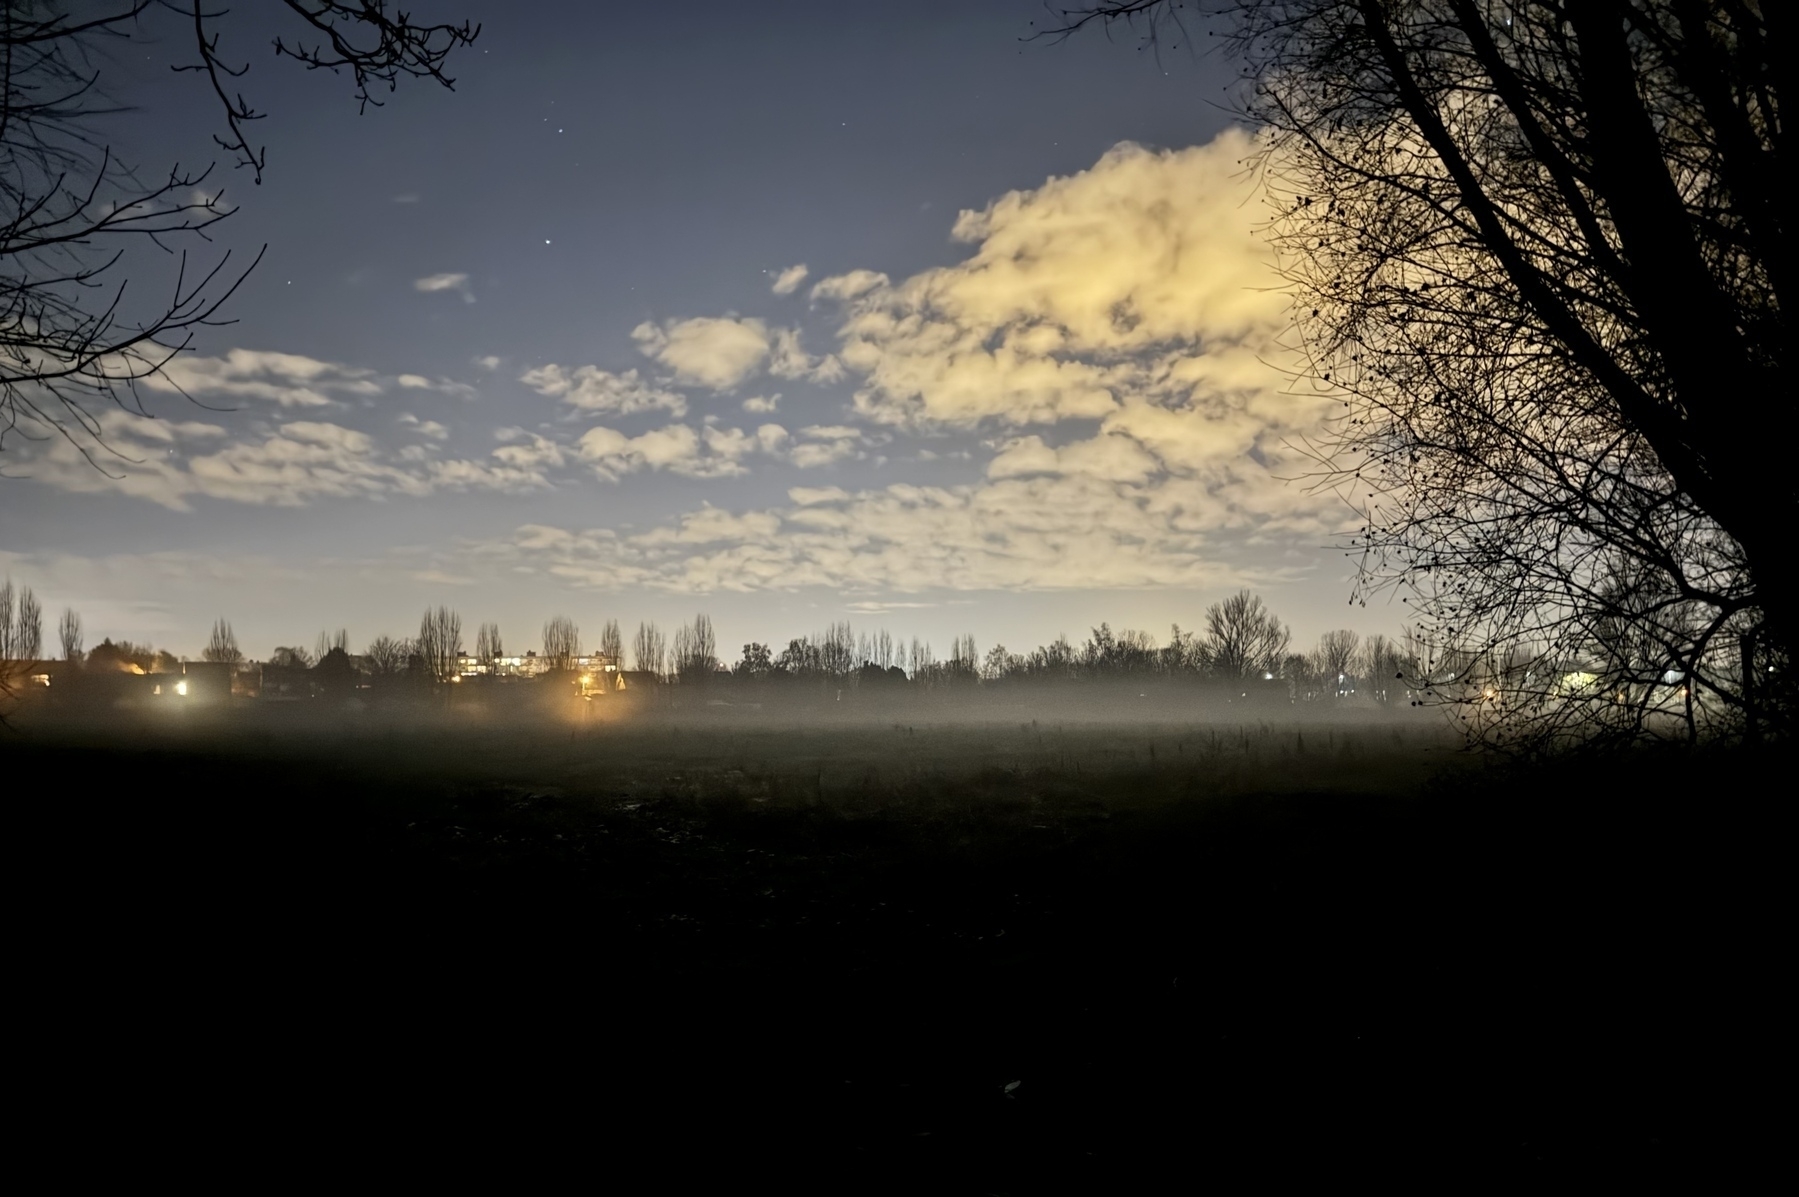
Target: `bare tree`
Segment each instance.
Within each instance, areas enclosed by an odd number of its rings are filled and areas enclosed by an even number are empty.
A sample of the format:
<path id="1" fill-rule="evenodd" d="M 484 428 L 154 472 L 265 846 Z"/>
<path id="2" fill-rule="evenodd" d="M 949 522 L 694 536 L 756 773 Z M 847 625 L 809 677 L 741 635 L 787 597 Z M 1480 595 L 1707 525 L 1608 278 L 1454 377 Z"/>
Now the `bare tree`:
<path id="1" fill-rule="evenodd" d="M 17 697 L 18 678 L 41 656 L 42 616 L 38 601 L 29 586 L 20 588 L 15 602 L 14 587 L 10 577 L 0 587 L 0 698 L 9 702 Z M 0 722 L 4 722 L 4 715 L 0 713 Z"/>
<path id="2" fill-rule="evenodd" d="M 1218 676 L 1231 680 L 1239 680 L 1260 673 L 1272 673 L 1278 670 L 1291 638 L 1289 629 L 1265 607 L 1261 599 L 1245 590 L 1207 609 L 1204 651 Z"/>
<path id="3" fill-rule="evenodd" d="M 934 673 L 937 662 L 929 642 L 922 642 L 913 636 L 906 654 L 905 668 L 910 678 L 915 681 L 928 680 Z"/>
<path id="4" fill-rule="evenodd" d="M 36 662 L 41 656 L 43 627 L 41 606 L 33 591 L 28 586 L 20 591 L 16 634 L 16 648 L 19 659 Z"/>
<path id="5" fill-rule="evenodd" d="M 364 654 L 373 675 L 378 678 L 392 678 L 404 672 L 414 652 L 412 643 L 383 635 L 370 642 Z"/>
<path id="6" fill-rule="evenodd" d="M 486 622 L 481 625 L 477 633 L 475 648 L 475 655 L 482 667 L 490 672 L 494 669 L 496 663 L 504 654 L 500 631 L 496 623 Z"/>
<path id="7" fill-rule="evenodd" d="M 623 668 L 623 646 L 621 630 L 616 619 L 607 619 L 604 624 L 601 635 L 599 651 L 606 660 L 616 668 Z"/>
<path id="8" fill-rule="evenodd" d="M 7 575 L 7 580 L 0 584 L 0 661 L 12 661 L 18 645 L 18 590 L 13 584 L 13 578 Z"/>
<path id="9" fill-rule="evenodd" d="M 226 11 L 197 0 L 116 0 L 109 4 L 47 0 L 9 0 L 0 19 L 0 452 L 11 437 L 65 437 L 90 458 L 105 447 L 102 413 L 113 406 L 146 415 L 134 384 L 162 372 L 204 326 L 221 323 L 219 310 L 255 265 L 231 272 L 228 252 L 210 267 L 194 267 L 181 250 L 162 301 L 129 311 L 122 279 L 113 285 L 127 243 L 175 253 L 174 242 L 209 239 L 206 230 L 230 214 L 207 168 L 143 182 L 96 136 L 95 119 L 122 110 L 100 87 L 101 52 L 148 20 L 172 16 L 196 58 L 173 67 L 202 77 L 222 107 L 226 132 L 214 139 L 260 182 L 267 151 L 250 147 L 244 127 L 261 116 L 227 83 L 249 70 L 226 60 L 217 26 Z M 352 72 L 360 105 L 378 104 L 370 84 L 396 85 L 400 76 L 429 77 L 449 88 L 443 65 L 450 51 L 473 42 L 478 28 L 421 24 L 387 12 L 385 3 L 288 0 L 287 8 L 309 37 L 293 43 L 277 38 L 275 51 L 312 69 Z"/>
<path id="10" fill-rule="evenodd" d="M 697 615 L 691 625 L 678 628 L 675 635 L 673 657 L 673 671 L 682 681 L 690 684 L 709 680 L 718 667 L 715 637 L 709 616 Z"/>
<path id="11" fill-rule="evenodd" d="M 1490 737 L 1531 748 L 1597 734 L 1627 737 L 1791 720 L 1790 658 L 1799 605 L 1785 556 L 1799 506 L 1799 475 L 1742 461 L 1744 427 L 1779 445 L 1792 441 L 1799 409 L 1763 401 L 1787 374 L 1790 193 L 1778 166 L 1785 6 L 1681 0 L 1493 5 L 1470 0 L 1218 0 L 1253 86 L 1246 112 L 1264 126 L 1264 176 L 1281 212 L 1271 233 L 1287 267 L 1313 381 L 1346 399 L 1342 422 L 1321 448 L 1329 475 L 1363 507 L 1363 590 L 1406 591 L 1433 678 L 1450 657 L 1481 670 L 1432 687 Z M 1085 5 L 1055 30 L 1065 34 L 1085 23 L 1133 20 L 1153 38 L 1177 13 L 1167 2 Z M 1513 649 L 1529 645 L 1540 664 L 1512 670 Z"/>
<path id="12" fill-rule="evenodd" d="M 79 662 L 83 656 L 83 631 L 80 616 L 71 608 L 65 608 L 59 624 L 60 640 L 63 660 L 72 663 Z"/>
<path id="13" fill-rule="evenodd" d="M 572 620 L 564 616 L 555 616 L 544 624 L 542 634 L 542 652 L 551 669 L 567 671 L 573 668 L 575 659 L 581 655 L 580 630 Z"/>
<path id="14" fill-rule="evenodd" d="M 982 659 L 978 677 L 983 681 L 992 682 L 1002 680 L 1022 667 L 1024 659 L 1016 654 L 1009 653 L 1002 644 L 995 644 Z"/>
<path id="15" fill-rule="evenodd" d="M 347 629 L 339 629 L 335 634 L 321 630 L 315 642 L 313 654 L 315 659 L 321 661 L 334 649 L 348 654 L 349 638 Z"/>
<path id="16" fill-rule="evenodd" d="M 665 666 L 665 641 L 662 633 L 654 622 L 640 623 L 634 637 L 633 650 L 634 665 L 636 670 L 662 676 Z"/>
<path id="17" fill-rule="evenodd" d="M 9 575 L 4 583 L 0 585 L 0 661 L 10 661 L 14 659 L 17 636 L 17 606 L 16 589 Z"/>
<path id="18" fill-rule="evenodd" d="M 822 636 L 817 638 L 819 669 L 835 678 L 842 679 L 854 672 L 856 666 L 854 637 L 851 626 L 846 620 L 831 625 Z"/>
<path id="19" fill-rule="evenodd" d="M 202 654 L 203 660 L 236 666 L 244 659 L 230 623 L 221 618 L 215 621 L 208 643 Z"/>
<path id="20" fill-rule="evenodd" d="M 1352 630 L 1341 629 L 1325 633 L 1321 638 L 1315 651 L 1317 673 L 1325 684 L 1329 694 L 1334 697 L 1340 693 L 1342 684 L 1353 673 L 1360 641 L 1359 635 Z"/>
<path id="21" fill-rule="evenodd" d="M 1373 700 L 1383 705 L 1392 705 L 1396 698 L 1404 696 L 1406 689 L 1403 677 L 1406 666 L 1401 646 L 1384 635 L 1375 634 L 1366 637 L 1362 645 L 1356 670 L 1364 680 L 1367 692 Z"/>
<path id="22" fill-rule="evenodd" d="M 426 610 L 422 617 L 418 636 L 413 645 L 415 656 L 421 660 L 427 678 L 439 683 L 447 682 L 458 675 L 458 662 L 462 652 L 460 615 L 444 606 Z"/>

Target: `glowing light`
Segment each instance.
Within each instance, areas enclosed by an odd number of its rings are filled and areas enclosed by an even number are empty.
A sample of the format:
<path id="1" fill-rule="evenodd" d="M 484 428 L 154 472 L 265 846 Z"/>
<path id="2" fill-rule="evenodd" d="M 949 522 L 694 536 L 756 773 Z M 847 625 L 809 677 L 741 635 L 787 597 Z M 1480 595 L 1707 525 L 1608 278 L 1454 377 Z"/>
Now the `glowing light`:
<path id="1" fill-rule="evenodd" d="M 180 696 L 186 696 L 188 693 L 188 683 L 184 680 L 175 684 L 175 693 Z"/>

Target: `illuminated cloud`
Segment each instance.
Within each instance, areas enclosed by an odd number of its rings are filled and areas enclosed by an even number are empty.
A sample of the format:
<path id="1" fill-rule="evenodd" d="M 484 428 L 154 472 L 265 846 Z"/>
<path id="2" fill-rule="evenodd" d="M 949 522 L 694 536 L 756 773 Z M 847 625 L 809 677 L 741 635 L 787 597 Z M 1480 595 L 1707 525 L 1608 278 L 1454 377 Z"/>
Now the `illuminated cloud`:
<path id="1" fill-rule="evenodd" d="M 778 425 L 767 424 L 752 432 L 707 425 L 699 429 L 676 423 L 632 437 L 603 425 L 589 429 L 575 444 L 576 455 L 590 466 L 596 476 L 611 482 L 640 469 L 663 470 L 693 478 L 720 478 L 745 474 L 742 460 L 755 452 L 777 453 L 787 441 L 787 432 Z"/>
<path id="2" fill-rule="evenodd" d="M 842 302 L 852 300 L 889 285 L 890 281 L 886 274 L 864 269 L 857 269 L 844 274 L 823 279 L 813 287 L 809 297 L 814 301 L 825 300 Z"/>
<path id="3" fill-rule="evenodd" d="M 859 378 L 853 409 L 865 421 L 950 439 L 951 449 L 918 451 L 916 457 L 969 458 L 974 436 L 987 435 L 981 479 L 958 486 L 893 485 L 859 490 L 795 487 L 786 506 L 733 513 L 709 505 L 645 533 L 534 528 L 522 534 L 554 575 L 599 586 L 639 585 L 681 591 L 792 589 L 817 585 L 849 592 L 1222 586 L 1271 580 L 1234 566 L 1246 553 L 1329 539 L 1339 512 L 1334 501 L 1285 480 L 1306 470 L 1300 446 L 1321 427 L 1323 400 L 1288 393 L 1283 335 L 1291 315 L 1266 247 L 1253 235 L 1262 210 L 1241 169 L 1253 142 L 1235 130 L 1192 150 L 1159 153 L 1123 144 L 1084 172 L 1011 194 L 956 220 L 955 235 L 973 247 L 966 261 L 899 280 L 864 270 L 821 280 L 811 295 L 844 305 L 837 361 Z M 799 469 L 830 465 L 866 453 L 868 431 L 848 423 L 802 426 L 776 455 Z M 772 374 L 815 377 L 824 366 L 792 338 L 756 325 Z M 701 459 L 707 445 L 694 433 L 677 445 L 682 463 Z M 736 468 L 748 455 L 744 433 L 732 433 L 734 448 L 716 457 Z M 660 353 L 665 329 L 639 330 L 647 351 Z M 482 548 L 506 559 L 518 542 Z M 607 445 L 627 465 L 621 433 Z"/>
<path id="4" fill-rule="evenodd" d="M 551 364 L 526 371 L 519 380 L 541 394 L 556 397 L 578 410 L 606 413 L 627 414 L 662 409 L 677 417 L 686 414 L 687 402 L 682 394 L 650 384 L 634 369 L 615 374 L 588 364 L 568 370 L 559 365 Z"/>
<path id="5" fill-rule="evenodd" d="M 795 329 L 775 329 L 768 372 L 778 378 L 806 380 L 822 384 L 840 381 L 846 375 L 842 365 L 833 354 L 817 359 L 806 353 L 801 344 L 800 333 Z"/>
<path id="6" fill-rule="evenodd" d="M 329 499 L 379 499 L 397 495 L 422 496 L 445 490 L 476 489 L 516 492 L 551 485 L 542 472 L 495 454 L 493 463 L 434 460 L 432 445 L 416 444 L 388 453 L 367 433 L 330 422 L 296 420 L 249 438 L 234 440 L 218 425 L 146 419 L 119 411 L 100 416 L 101 433 L 111 452 L 98 456 L 99 469 L 64 439 L 43 442 L 23 458 L 17 472 L 68 492 L 121 494 L 185 512 L 196 496 L 251 505 L 294 507 Z M 448 433 L 434 421 L 402 421 L 432 442 Z"/>
<path id="7" fill-rule="evenodd" d="M 631 334 L 643 353 L 672 371 L 678 381 L 719 391 L 729 390 L 753 375 L 770 355 L 772 339 L 767 325 L 759 319 L 727 316 L 666 321 L 662 326 L 644 321 Z"/>
<path id="8" fill-rule="evenodd" d="M 805 264 L 797 264 L 778 272 L 771 286 L 772 292 L 777 295 L 785 295 L 793 293 L 804 281 L 810 272 Z"/>
<path id="9" fill-rule="evenodd" d="M 860 429 L 846 426 L 810 426 L 801 429 L 799 435 L 802 439 L 792 447 L 787 458 L 799 468 L 814 468 L 829 465 L 855 455 L 864 440 Z"/>
<path id="10" fill-rule="evenodd" d="M 798 329 L 772 328 L 761 319 L 726 316 L 640 324 L 631 332 L 641 351 L 673 372 L 677 382 L 723 392 L 738 386 L 766 366 L 768 372 L 778 378 L 828 384 L 845 378 L 844 366 L 835 355 L 813 356 L 805 351 Z"/>
<path id="11" fill-rule="evenodd" d="M 568 581 L 607 590 L 638 586 L 684 593 L 788 590 L 816 586 L 848 593 L 913 593 L 926 590 L 1036 590 L 1222 586 L 1270 581 L 1274 574 L 1251 575 L 1231 562 L 1243 544 L 1280 522 L 1287 533 L 1319 531 L 1315 520 L 1271 519 L 1191 480 L 1150 488 L 1106 481 L 1088 474 L 1038 474 L 961 487 L 894 486 L 852 493 L 836 488 L 793 488 L 789 506 L 735 513 L 707 506 L 651 531 L 630 535 L 607 529 L 579 531 L 536 525 L 521 528 L 510 538 L 465 546 L 467 558 L 507 569 L 541 571 Z"/>
<path id="12" fill-rule="evenodd" d="M 848 298 L 839 358 L 865 380 L 856 395 L 857 409 L 869 419 L 892 424 L 1047 424 L 1070 419 L 1102 419 L 1135 402 L 1217 416 L 1281 385 L 1277 369 L 1221 369 L 1214 361 L 1280 357 L 1278 340 L 1290 313 L 1267 247 L 1253 235 L 1263 211 L 1242 172 L 1241 162 L 1255 147 L 1247 134 L 1231 130 L 1203 147 L 1157 153 L 1129 144 L 1117 146 L 1090 169 L 961 213 L 952 233 L 975 247 L 968 260 L 887 285 L 850 275 L 821 282 L 813 293 Z"/>
<path id="13" fill-rule="evenodd" d="M 351 367 L 294 354 L 234 348 L 222 357 L 179 356 L 170 361 L 160 374 L 145 378 L 138 384 L 152 391 L 196 396 L 225 395 L 269 400 L 283 407 L 322 407 L 342 403 L 331 394 L 365 397 L 381 394 L 382 389 L 371 370 Z"/>

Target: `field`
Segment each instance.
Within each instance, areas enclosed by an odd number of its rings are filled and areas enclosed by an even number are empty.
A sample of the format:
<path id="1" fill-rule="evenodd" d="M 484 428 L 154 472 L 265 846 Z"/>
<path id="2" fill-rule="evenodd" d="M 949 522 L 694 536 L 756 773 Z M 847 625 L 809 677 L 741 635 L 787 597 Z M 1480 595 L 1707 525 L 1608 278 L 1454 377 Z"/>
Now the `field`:
<path id="1" fill-rule="evenodd" d="M 494 1102 L 541 1132 L 612 1154 L 658 1147 L 671 1176 L 718 1165 L 778 1171 L 786 1191 L 1126 1192 L 1183 1168 L 1190 1181 L 1250 1162 L 1263 1174 L 1544 1180 L 1584 1169 L 1645 1176 L 1710 1150 L 1700 1119 L 1733 1036 L 1752 1026 L 1774 898 L 1770 822 L 1735 756 L 1656 756 L 1520 769 L 1468 755 L 1433 725 L 993 723 L 797 725 L 672 717 L 572 728 L 405 726 L 354 720 L 297 734 L 262 724 L 20 728 L 5 745 L 22 870 L 45 879 L 28 920 L 52 1005 L 153 1078 L 183 1068 L 229 1088 L 281 1076 L 354 1075 L 328 1108 L 334 1143 L 382 1133 L 384 1093 L 465 1112 Z M 252 1119 L 237 1135 L 300 1133 Z"/>

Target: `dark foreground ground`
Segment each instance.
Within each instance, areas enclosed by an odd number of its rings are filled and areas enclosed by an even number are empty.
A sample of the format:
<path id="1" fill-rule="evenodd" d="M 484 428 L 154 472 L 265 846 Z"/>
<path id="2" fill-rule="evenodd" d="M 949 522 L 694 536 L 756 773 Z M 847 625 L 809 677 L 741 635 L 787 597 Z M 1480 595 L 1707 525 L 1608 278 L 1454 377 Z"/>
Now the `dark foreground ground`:
<path id="1" fill-rule="evenodd" d="M 1426 734 L 1386 729 L 1056 728 L 773 729 L 678 726 L 442 735 L 343 726 L 300 740 L 242 728 L 96 735 L 26 729 L 0 743 L 9 800 L 21 1046 L 51 1063 L 23 1085 L 47 1123 L 81 1138 L 80 1167 L 117 1166 L 204 1183 L 306 1175 L 391 1180 L 499 1167 L 511 1188 L 560 1173 L 618 1191 L 1134 1193 L 1312 1180 L 1405 1187 L 1727 1176 L 1765 1148 L 1780 1104 L 1746 1100 L 1780 1069 L 1766 1015 L 1784 1004 L 1785 906 L 1774 810 L 1791 774 L 1784 757 L 1660 755 L 1513 770 L 1466 760 Z"/>

